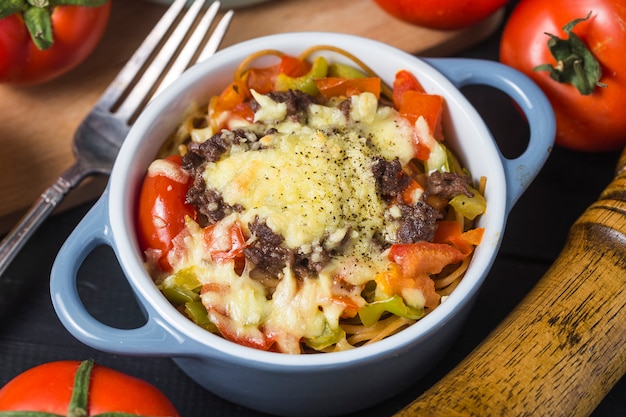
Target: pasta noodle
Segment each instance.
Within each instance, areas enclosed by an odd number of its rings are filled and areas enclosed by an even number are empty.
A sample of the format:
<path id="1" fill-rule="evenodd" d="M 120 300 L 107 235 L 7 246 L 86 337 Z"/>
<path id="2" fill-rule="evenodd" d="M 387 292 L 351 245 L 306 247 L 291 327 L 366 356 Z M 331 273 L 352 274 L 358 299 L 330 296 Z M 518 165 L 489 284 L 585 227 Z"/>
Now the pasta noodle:
<path id="1" fill-rule="evenodd" d="M 485 209 L 485 177 L 474 184 L 465 167 L 437 136 L 441 126 L 442 98 L 426 93 L 414 76 L 400 69 L 392 87 L 384 84 L 375 72 L 351 53 L 326 44 L 306 49 L 297 58 L 271 48 L 248 56 L 234 71 L 233 82 L 204 106 L 192 106 L 148 170 L 139 203 L 139 234 L 145 251 L 146 267 L 165 296 L 195 323 L 232 341 L 255 348 L 288 353 L 333 352 L 370 344 L 406 329 L 427 314 L 458 286 L 469 266 L 474 248 L 482 239 L 482 229 L 473 226 Z M 184 200 L 153 199 L 156 192 L 143 192 L 158 182 L 164 193 L 180 190 Z M 325 54 L 341 55 L 353 64 L 348 65 L 330 60 Z M 280 63 L 257 68 L 260 58 L 268 57 Z M 166 213 L 154 216 L 156 204 L 172 205 Z M 413 107 L 414 100 L 426 100 Z"/>

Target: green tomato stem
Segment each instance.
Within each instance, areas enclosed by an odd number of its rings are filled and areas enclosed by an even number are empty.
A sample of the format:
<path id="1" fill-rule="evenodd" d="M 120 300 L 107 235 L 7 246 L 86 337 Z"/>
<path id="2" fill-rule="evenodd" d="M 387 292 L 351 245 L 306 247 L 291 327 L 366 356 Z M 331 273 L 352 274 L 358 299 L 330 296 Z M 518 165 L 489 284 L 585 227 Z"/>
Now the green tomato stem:
<path id="1" fill-rule="evenodd" d="M 40 50 L 44 50 L 50 48 L 54 42 L 53 32 L 52 34 L 51 16 L 49 10 L 45 8 L 41 8 L 34 6 L 25 10 L 23 14 L 25 23 L 31 36 L 32 40 Z"/>
<path id="2" fill-rule="evenodd" d="M 94 364 L 93 360 L 85 360 L 80 365 L 76 372 L 74 382 L 71 398 L 68 409 L 68 417 L 82 417 L 87 416 L 89 390 L 91 374 Z"/>
<path id="3" fill-rule="evenodd" d="M 68 414 L 64 417 L 86 417 L 89 416 L 88 410 L 89 404 L 88 400 L 91 380 L 91 374 L 94 367 L 94 361 L 90 359 L 82 362 L 77 369 L 74 379 L 72 394 L 68 408 Z M 52 413 L 36 411 L 0 411 L 0 417 L 63 417 L 65 416 Z M 105 412 L 91 417 L 138 417 L 138 415 L 120 412 Z"/>
<path id="4" fill-rule="evenodd" d="M 549 64 L 540 65 L 534 68 L 535 71 L 545 71 L 549 72 L 551 78 L 558 82 L 572 84 L 583 95 L 591 95 L 596 87 L 606 87 L 606 85 L 600 82 L 602 75 L 602 70 L 600 64 L 584 42 L 573 32 L 574 27 L 578 24 L 589 19 L 591 15 L 591 11 L 585 18 L 576 19 L 570 22 L 563 27 L 563 31 L 569 36 L 564 39 L 560 38 L 552 34 L 546 33 L 550 38 L 547 44 L 550 51 L 557 62 L 556 67 Z"/>
<path id="5" fill-rule="evenodd" d="M 30 34 L 32 40 L 39 50 L 44 50 L 50 48 L 54 43 L 54 38 L 51 20 L 51 17 L 55 7 L 60 6 L 70 6 L 97 7 L 106 4 L 109 0 L 0 0 L 0 19 L 16 14 L 21 15 Z"/>

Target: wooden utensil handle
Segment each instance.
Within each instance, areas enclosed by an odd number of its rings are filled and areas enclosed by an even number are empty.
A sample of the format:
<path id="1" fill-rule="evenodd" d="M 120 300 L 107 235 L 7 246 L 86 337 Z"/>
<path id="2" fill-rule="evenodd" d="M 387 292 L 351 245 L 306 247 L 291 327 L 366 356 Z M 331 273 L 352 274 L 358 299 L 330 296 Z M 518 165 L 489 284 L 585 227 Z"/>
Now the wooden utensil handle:
<path id="1" fill-rule="evenodd" d="M 420 416 L 588 416 L 626 372 L 626 148 L 621 155 L 614 180 L 572 226 L 564 249 L 536 286 L 500 325 L 465 359 L 445 377 L 395 416 L 399 417 Z"/>

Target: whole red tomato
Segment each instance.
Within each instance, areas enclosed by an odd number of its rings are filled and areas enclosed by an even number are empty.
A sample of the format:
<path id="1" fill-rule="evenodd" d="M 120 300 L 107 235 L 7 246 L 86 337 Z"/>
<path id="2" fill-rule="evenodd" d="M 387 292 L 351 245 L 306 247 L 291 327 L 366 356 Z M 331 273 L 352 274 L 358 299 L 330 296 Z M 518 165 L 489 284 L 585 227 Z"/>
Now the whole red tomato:
<path id="1" fill-rule="evenodd" d="M 73 415 L 94 416 L 109 412 L 119 412 L 128 415 L 164 417 L 178 417 L 178 412 L 166 396 L 158 389 L 145 381 L 103 366 L 94 365 L 92 361 L 57 361 L 40 365 L 30 369 L 17 376 L 0 389 L 0 410 L 9 411 L 29 411 L 50 413 L 61 416 Z M 23 415 L 37 416 L 37 413 Z"/>
<path id="2" fill-rule="evenodd" d="M 475 24 L 488 17 L 506 4 L 509 0 L 388 0 L 374 0 L 381 8 L 393 16 L 406 22 L 433 29 L 448 30 L 463 28 Z"/>
<path id="3" fill-rule="evenodd" d="M 554 108 L 557 125 L 556 143 L 568 148 L 581 151 L 606 151 L 618 149 L 626 145 L 626 70 L 624 66 L 626 59 L 626 6 L 623 0 L 522 0 L 515 8 L 505 26 L 500 47 L 500 60 L 528 75 L 542 88 Z M 578 59 L 586 55 L 576 47 L 573 54 L 564 52 L 558 61 L 563 63 L 572 62 L 584 72 L 597 75 L 596 80 L 581 83 L 590 85 L 591 89 L 584 94 L 566 80 L 570 76 L 555 74 L 555 78 L 566 78 L 563 83 L 552 78 L 549 70 L 552 65 L 559 71 L 561 66 L 548 47 L 549 40 L 567 50 L 568 46 L 546 34 L 584 44 L 597 62 L 596 72 L 590 59 Z M 571 33 L 571 37 L 564 29 L 571 21 Z"/>
<path id="4" fill-rule="evenodd" d="M 62 75 L 82 62 L 94 49 L 100 40 L 108 22 L 111 5 L 110 0 L 83 0 L 69 1 L 81 5 L 31 6 L 26 0 L 10 2 L 8 6 L 0 7 L 0 83 L 31 84 L 41 83 Z M 58 4 L 68 3 L 68 1 L 61 0 L 53 3 Z M 31 32 L 36 34 L 33 39 Z"/>

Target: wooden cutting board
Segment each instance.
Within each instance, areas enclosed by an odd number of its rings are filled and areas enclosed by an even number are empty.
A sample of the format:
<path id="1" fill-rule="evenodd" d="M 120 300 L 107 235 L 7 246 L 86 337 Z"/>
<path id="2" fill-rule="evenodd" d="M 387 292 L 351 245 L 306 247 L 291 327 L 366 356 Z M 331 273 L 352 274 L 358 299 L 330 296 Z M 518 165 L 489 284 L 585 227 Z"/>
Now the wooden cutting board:
<path id="1" fill-rule="evenodd" d="M 167 7 L 143 0 L 114 1 L 111 18 L 107 31 L 94 53 L 80 66 L 64 76 L 40 86 L 18 87 L 0 84 L 0 157 L 0 232 L 6 232 L 36 199 L 73 161 L 71 146 L 73 132 L 106 87 L 163 13 Z M 267 34 L 301 31 L 322 31 L 354 34 L 382 41 L 411 53 L 426 56 L 441 56 L 457 52 L 481 41 L 494 32 L 502 21 L 502 12 L 473 27 L 455 31 L 435 31 L 406 24 L 387 15 L 370 0 L 276 0 L 237 11 L 221 48 L 249 39 Z M 66 198 L 60 210 L 96 197 L 103 189 L 106 178 L 88 180 Z"/>

